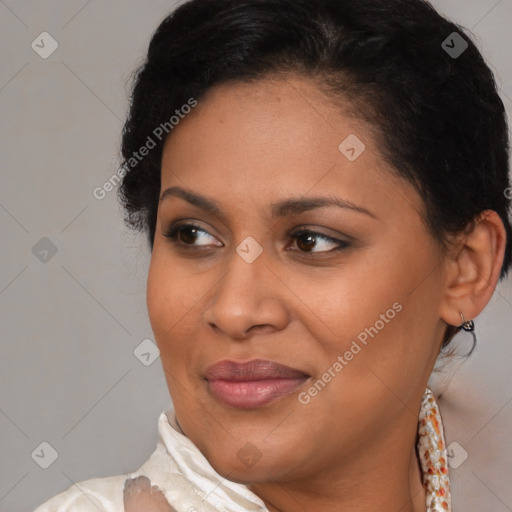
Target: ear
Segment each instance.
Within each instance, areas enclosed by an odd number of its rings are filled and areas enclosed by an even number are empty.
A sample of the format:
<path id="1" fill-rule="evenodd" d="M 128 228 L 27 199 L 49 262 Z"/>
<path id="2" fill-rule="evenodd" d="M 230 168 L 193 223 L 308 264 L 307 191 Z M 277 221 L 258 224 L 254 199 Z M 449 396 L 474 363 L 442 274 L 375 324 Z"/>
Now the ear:
<path id="1" fill-rule="evenodd" d="M 491 210 L 486 210 L 478 216 L 471 231 L 463 234 L 446 261 L 446 277 L 444 297 L 440 305 L 439 315 L 447 324 L 457 326 L 462 325 L 461 311 L 465 321 L 471 320 L 480 314 L 491 298 L 498 282 L 503 262 L 506 244 L 506 232 L 502 221 L 498 214 Z"/>

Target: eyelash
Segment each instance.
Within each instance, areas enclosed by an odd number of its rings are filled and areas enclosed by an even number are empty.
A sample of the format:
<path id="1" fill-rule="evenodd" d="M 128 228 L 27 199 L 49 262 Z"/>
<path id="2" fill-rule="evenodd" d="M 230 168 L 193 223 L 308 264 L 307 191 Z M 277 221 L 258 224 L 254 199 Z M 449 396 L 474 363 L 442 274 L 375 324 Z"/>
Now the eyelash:
<path id="1" fill-rule="evenodd" d="M 337 239 L 315 231 L 304 229 L 302 229 L 290 235 L 294 240 L 306 234 L 312 235 L 316 238 L 320 238 L 326 241 L 334 243 L 338 245 L 337 248 L 326 251 L 311 252 L 298 250 L 301 254 L 322 254 L 336 252 L 347 248 L 351 246 L 348 242 Z M 170 239 L 171 243 L 179 247 L 183 247 L 187 250 L 192 250 L 196 247 L 201 247 L 193 244 L 184 244 L 178 241 L 178 234 L 186 228 L 191 228 L 207 234 L 211 236 L 208 232 L 196 224 L 188 223 L 183 223 L 172 226 L 167 232 L 162 235 Z"/>

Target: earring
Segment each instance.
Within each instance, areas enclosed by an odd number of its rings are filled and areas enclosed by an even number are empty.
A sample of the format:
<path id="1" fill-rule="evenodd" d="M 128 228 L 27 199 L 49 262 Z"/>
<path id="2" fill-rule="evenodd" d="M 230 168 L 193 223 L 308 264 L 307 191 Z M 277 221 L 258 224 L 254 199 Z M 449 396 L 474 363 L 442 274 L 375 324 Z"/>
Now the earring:
<path id="1" fill-rule="evenodd" d="M 459 310 L 460 315 L 462 320 L 462 324 L 461 325 L 457 327 L 457 331 L 460 331 L 462 329 L 468 332 L 472 332 L 475 328 L 473 320 L 465 321 L 462 311 Z"/>
<path id="2" fill-rule="evenodd" d="M 475 335 L 474 329 L 475 331 L 475 326 L 473 320 L 465 321 L 464 317 L 461 311 L 459 309 L 460 317 L 461 315 L 462 324 L 456 328 L 458 333 L 461 329 L 467 332 L 470 332 L 473 338 L 473 344 L 470 350 L 466 356 L 467 357 L 469 357 L 473 352 L 476 346 L 477 342 L 476 333 Z"/>

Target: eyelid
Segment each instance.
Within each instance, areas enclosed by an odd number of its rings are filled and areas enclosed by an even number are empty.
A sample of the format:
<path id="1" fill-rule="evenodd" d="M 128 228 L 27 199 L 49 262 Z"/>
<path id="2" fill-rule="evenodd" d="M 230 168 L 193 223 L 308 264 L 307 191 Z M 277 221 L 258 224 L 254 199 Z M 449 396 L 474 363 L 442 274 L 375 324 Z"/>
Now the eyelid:
<path id="1" fill-rule="evenodd" d="M 297 227 L 290 231 L 289 236 L 297 235 L 303 232 L 308 232 L 314 234 L 319 235 L 325 238 L 338 242 L 353 243 L 351 242 L 356 240 L 349 236 L 344 234 L 334 235 L 323 232 L 318 230 L 319 228 L 312 227 L 309 225 L 305 224 Z M 343 238 L 338 238 L 338 236 L 341 237 Z"/>
<path id="2" fill-rule="evenodd" d="M 185 228 L 194 228 L 199 231 L 205 233 L 213 238 L 217 238 L 208 231 L 208 230 L 198 224 L 194 222 L 180 221 L 176 221 L 166 230 L 164 231 L 163 236 L 172 239 L 176 246 L 187 248 L 202 247 L 207 247 L 203 246 L 191 244 L 184 244 L 177 242 L 174 240 L 180 229 Z M 223 246 L 222 242 L 219 243 Z"/>

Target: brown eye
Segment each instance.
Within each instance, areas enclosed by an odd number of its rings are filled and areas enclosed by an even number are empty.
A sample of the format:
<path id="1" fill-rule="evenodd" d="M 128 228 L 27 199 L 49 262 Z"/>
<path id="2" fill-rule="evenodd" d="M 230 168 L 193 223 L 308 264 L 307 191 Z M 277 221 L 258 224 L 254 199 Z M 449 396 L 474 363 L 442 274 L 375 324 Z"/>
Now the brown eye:
<path id="1" fill-rule="evenodd" d="M 291 235 L 296 241 L 297 246 L 301 252 L 312 253 L 319 253 L 330 252 L 343 249 L 349 247 L 350 243 L 333 238 L 321 233 L 316 232 L 309 230 L 303 230 Z M 312 250 L 319 246 L 328 246 L 329 244 L 335 246 L 333 249 L 316 251 Z M 322 241 L 325 243 L 318 243 Z"/>
<path id="2" fill-rule="evenodd" d="M 207 235 L 213 239 L 215 238 L 206 231 L 198 226 L 193 224 L 177 224 L 170 229 L 164 236 L 171 239 L 175 244 L 180 245 L 194 247 L 194 246 L 203 247 L 211 244 L 196 244 L 195 242 L 205 235 Z"/>
<path id="3" fill-rule="evenodd" d="M 189 227 L 185 226 L 186 227 L 181 227 L 177 232 L 178 239 L 183 242 L 187 244 L 194 244 L 197 238 L 197 234 L 198 232 L 197 228 L 193 227 Z"/>
<path id="4" fill-rule="evenodd" d="M 308 234 L 304 234 L 297 237 L 296 238 L 297 245 L 301 250 L 308 251 L 313 248 L 316 244 L 316 238 L 314 235 Z"/>

